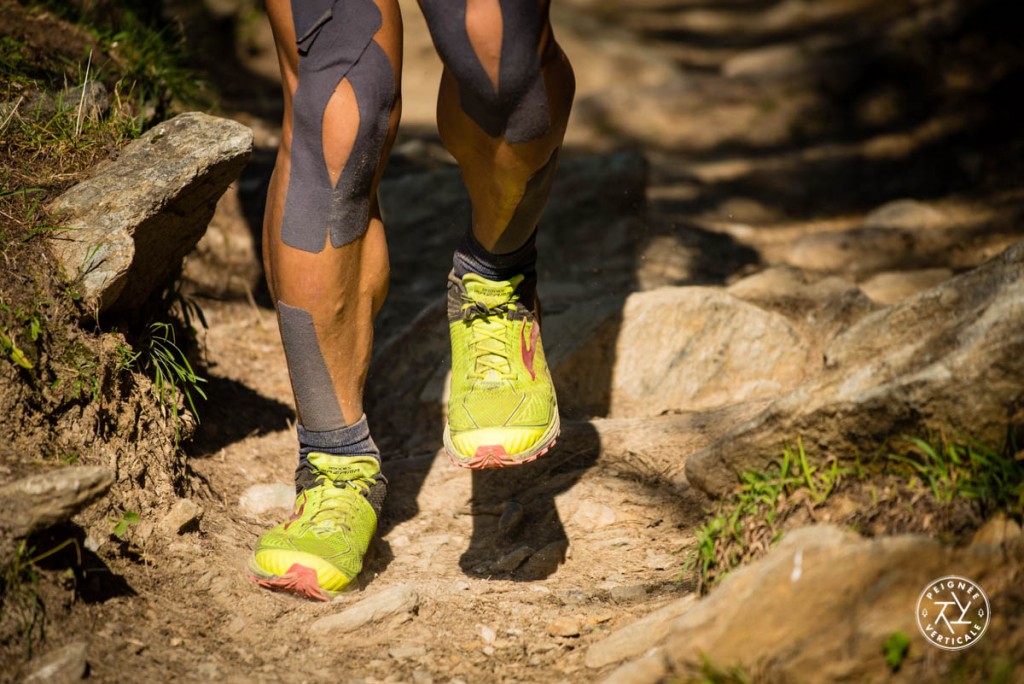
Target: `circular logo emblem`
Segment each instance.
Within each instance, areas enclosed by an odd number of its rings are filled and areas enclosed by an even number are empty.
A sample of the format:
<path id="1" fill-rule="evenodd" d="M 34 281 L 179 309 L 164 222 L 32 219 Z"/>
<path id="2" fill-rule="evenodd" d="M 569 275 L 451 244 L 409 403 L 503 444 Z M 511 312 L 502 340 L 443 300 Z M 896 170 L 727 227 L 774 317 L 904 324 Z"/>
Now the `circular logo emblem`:
<path id="1" fill-rule="evenodd" d="M 989 624 L 990 610 L 988 598 L 978 584 L 962 576 L 946 576 L 933 581 L 922 591 L 917 606 L 917 623 L 922 633 L 929 642 L 940 648 L 948 650 L 960 650 L 972 645 L 984 634 Z"/>

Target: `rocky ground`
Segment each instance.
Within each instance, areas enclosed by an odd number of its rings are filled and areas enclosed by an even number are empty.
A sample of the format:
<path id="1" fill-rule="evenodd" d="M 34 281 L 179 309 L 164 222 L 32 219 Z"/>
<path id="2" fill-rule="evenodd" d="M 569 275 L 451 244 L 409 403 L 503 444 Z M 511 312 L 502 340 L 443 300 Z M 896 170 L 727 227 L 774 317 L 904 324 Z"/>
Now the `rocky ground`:
<path id="1" fill-rule="evenodd" d="M 250 164 L 219 204 L 209 231 L 186 264 L 186 275 L 206 314 L 207 402 L 189 452 L 188 496 L 160 500 L 118 540 L 93 523 L 84 542 L 87 571 L 76 589 L 49 597 L 46 647 L 14 676 L 75 682 L 85 668 L 95 681 L 662 681 L 703 677 L 726 682 L 735 663 L 756 681 L 1020 681 L 1024 634 L 1021 587 L 1024 552 L 1018 520 L 1003 517 L 951 548 L 921 536 L 866 539 L 827 525 L 793 533 L 773 552 L 698 601 L 693 577 L 681 574 L 710 500 L 735 488 L 739 472 L 764 469 L 786 442 L 803 437 L 811 453 L 847 456 L 908 429 L 961 430 L 994 440 L 1019 418 L 1024 252 L 1024 238 L 1019 87 L 1024 69 L 1006 18 L 1020 15 L 1009 3 L 797 2 L 650 0 L 637 3 L 555 2 L 555 31 L 577 70 L 578 93 L 563 163 L 540 236 L 546 346 L 555 374 L 566 428 L 557 448 L 536 463 L 506 472 L 471 473 L 452 467 L 439 451 L 447 360 L 440 297 L 452 250 L 468 212 L 457 174 L 433 133 L 433 88 L 440 70 L 414 3 L 406 2 L 405 126 L 382 190 L 394 281 L 380 321 L 367 405 L 391 482 L 381 530 L 357 589 L 321 605 L 259 590 L 246 579 L 245 564 L 256 536 L 288 512 L 294 445 L 290 388 L 273 312 L 263 293 L 257 256 L 262 199 L 279 136 L 276 71 L 266 20 L 242 2 L 172 3 L 223 95 L 224 114 L 254 129 Z M 990 592 L 994 616 L 985 643 L 957 655 L 929 647 L 914 626 L 914 600 L 928 581 L 944 574 L 969 574 Z M 912 639 L 902 671 L 887 666 L 880 645 L 896 630 Z M 811 511 L 809 522 L 829 520 L 846 503 Z"/>

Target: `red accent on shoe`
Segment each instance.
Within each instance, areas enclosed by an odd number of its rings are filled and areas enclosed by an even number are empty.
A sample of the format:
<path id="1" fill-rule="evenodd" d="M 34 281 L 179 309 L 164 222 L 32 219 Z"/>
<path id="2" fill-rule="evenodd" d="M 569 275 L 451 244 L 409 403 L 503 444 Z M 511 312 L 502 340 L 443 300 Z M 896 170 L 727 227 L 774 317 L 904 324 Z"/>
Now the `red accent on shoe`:
<path id="1" fill-rule="evenodd" d="M 536 453 L 522 459 L 517 460 L 512 458 L 501 445 L 487 445 L 479 447 L 473 457 L 468 461 L 457 460 L 450 452 L 445 451 L 451 463 L 459 467 L 477 470 L 507 467 L 531 462 L 547 453 L 551 447 L 555 445 L 557 440 L 553 440 Z"/>
<path id="2" fill-rule="evenodd" d="M 284 529 L 287 530 L 290 525 L 301 517 L 304 511 L 304 508 L 307 501 L 307 496 L 305 491 L 303 491 L 303 499 L 302 503 L 297 510 L 293 511 L 288 520 L 284 525 Z"/>
<path id="3" fill-rule="evenodd" d="M 491 458 L 498 459 L 502 457 L 507 457 L 508 455 L 505 449 L 502 445 L 485 445 L 477 448 L 474 458 Z"/>
<path id="4" fill-rule="evenodd" d="M 536 380 L 534 368 L 534 360 L 537 342 L 539 335 L 539 329 L 537 323 L 533 322 L 531 326 L 529 349 L 527 347 L 524 334 L 525 328 L 525 324 L 520 330 L 521 356 L 527 370 L 530 374 L 532 380 Z"/>
<path id="5" fill-rule="evenodd" d="M 314 600 L 329 601 L 331 597 L 320 588 L 315 570 L 295 562 L 284 575 L 277 577 L 265 578 L 250 576 L 252 582 L 272 590 L 288 592 Z"/>

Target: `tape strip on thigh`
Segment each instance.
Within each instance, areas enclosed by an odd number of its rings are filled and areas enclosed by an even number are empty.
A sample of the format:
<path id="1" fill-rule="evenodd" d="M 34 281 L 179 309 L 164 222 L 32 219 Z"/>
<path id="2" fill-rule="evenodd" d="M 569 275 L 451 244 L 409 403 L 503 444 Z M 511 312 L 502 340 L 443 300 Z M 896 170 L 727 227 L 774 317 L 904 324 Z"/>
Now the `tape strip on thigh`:
<path id="1" fill-rule="evenodd" d="M 395 75 L 385 52 L 372 39 L 382 25 L 381 12 L 371 0 L 291 0 L 299 53 L 298 83 L 293 99 L 291 168 L 281 230 L 282 242 L 292 247 L 314 253 L 323 251 L 329 235 L 333 247 L 339 247 L 360 237 L 367 228 L 370 189 L 387 135 L 390 114 L 394 99 Z M 347 78 L 353 88 L 359 109 L 359 127 L 355 142 L 336 184 L 332 186 L 324 153 L 323 128 L 324 113 L 339 83 Z"/>

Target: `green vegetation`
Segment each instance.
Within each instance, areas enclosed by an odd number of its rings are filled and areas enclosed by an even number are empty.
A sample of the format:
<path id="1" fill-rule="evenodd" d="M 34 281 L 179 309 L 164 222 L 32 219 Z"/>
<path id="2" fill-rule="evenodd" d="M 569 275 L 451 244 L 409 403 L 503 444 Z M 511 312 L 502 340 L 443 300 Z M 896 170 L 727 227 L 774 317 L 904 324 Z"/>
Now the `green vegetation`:
<path id="1" fill-rule="evenodd" d="M 113 526 L 111 532 L 117 539 L 123 539 L 128 530 L 134 525 L 140 521 L 140 516 L 137 512 L 131 511 L 125 511 L 118 519 L 113 521 Z"/>
<path id="2" fill-rule="evenodd" d="M 178 287 L 167 288 L 161 300 L 154 307 L 155 313 L 128 336 L 135 341 L 134 350 L 126 345 L 117 345 L 117 367 L 144 371 L 152 380 L 152 393 L 164 416 L 170 415 L 174 424 L 176 441 L 180 436 L 180 413 L 179 398 L 199 423 L 200 417 L 196 399 L 206 400 L 206 394 L 202 387 L 207 380 L 196 372 L 188 352 L 197 348 L 199 329 L 208 327 L 202 310 L 194 300 L 182 294 Z"/>
<path id="3" fill-rule="evenodd" d="M 697 545 L 690 553 L 681 576 L 692 578 L 699 592 L 705 593 L 732 570 L 764 555 L 788 528 L 823 518 L 858 530 L 870 518 L 872 533 L 917 531 L 955 540 L 969 534 L 990 516 L 1000 511 L 1020 519 L 1024 509 L 1024 463 L 1011 442 L 1001 451 L 970 438 L 950 439 L 940 434 L 927 440 L 914 437 L 899 437 L 863 466 L 858 458 L 848 465 L 831 455 L 819 466 L 809 459 L 799 439 L 795 448 L 786 446 L 780 456 L 764 473 L 745 473 L 737 490 L 713 507 L 706 523 L 695 532 Z M 913 500 L 920 515 L 909 516 L 902 502 Z M 840 491 L 849 506 L 832 506 L 833 497 Z"/>
<path id="4" fill-rule="evenodd" d="M 115 81 L 136 112 L 139 131 L 165 118 L 174 111 L 186 105 L 207 109 L 213 105 L 208 83 L 203 82 L 189 66 L 184 40 L 177 24 L 163 20 L 162 3 L 143 0 L 101 0 L 89 3 L 69 3 L 62 0 L 33 0 L 28 7 L 48 11 L 73 24 L 91 37 L 96 46 L 110 61 L 110 67 L 99 66 L 99 79 Z"/>
<path id="5" fill-rule="evenodd" d="M 714 663 L 707 654 L 702 653 L 700 663 L 694 668 L 693 672 L 682 679 L 689 684 L 753 684 L 754 678 L 743 668 L 739 666 L 723 667 Z"/>
<path id="6" fill-rule="evenodd" d="M 883 642 L 882 651 L 890 668 L 894 672 L 899 670 L 910 647 L 910 637 L 901 631 L 895 631 Z"/>
<path id="7" fill-rule="evenodd" d="M 901 439 L 911 450 L 909 455 L 892 454 L 888 457 L 895 462 L 905 464 L 927 484 L 936 501 L 947 504 L 959 499 L 976 502 L 983 517 L 998 511 L 1018 513 L 1024 508 L 1024 462 L 971 439 L 955 442 L 942 439 L 933 444 L 918 438 Z"/>
<path id="8" fill-rule="evenodd" d="M 78 328 L 87 313 L 82 310 L 74 283 L 61 278 L 41 238 L 61 230 L 60 217 L 47 215 L 46 204 L 151 125 L 180 107 L 206 104 L 206 90 L 187 68 L 182 38 L 176 26 L 163 20 L 161 3 L 138 0 L 100 0 L 88 3 L 70 3 L 54 0 L 33 0 L 11 7 L 0 43 L 0 254 L 8 276 L 0 280 L 0 363 L 13 365 L 18 373 L 0 376 L 0 381 L 23 385 L 25 399 L 48 421 L 73 404 L 123 400 L 132 387 L 131 372 L 147 373 L 153 380 L 154 403 L 177 421 L 180 391 L 188 409 L 195 411 L 196 397 L 202 398 L 201 379 L 187 355 L 195 345 L 193 321 L 203 319 L 194 306 L 170 297 L 146 307 L 136 320 L 119 321 L 130 332 L 114 344 L 104 344 L 105 330 Z M 36 25 L 35 32 L 22 31 L 21 26 Z"/>
<path id="9" fill-rule="evenodd" d="M 142 359 L 141 364 L 153 380 L 153 392 L 164 412 L 170 411 L 176 422 L 178 418 L 178 393 L 180 392 L 188 407 L 198 419 L 198 413 L 194 400 L 195 395 L 205 399 L 206 395 L 200 386 L 206 380 L 195 373 L 184 351 L 178 346 L 174 325 L 166 322 L 154 322 L 149 324 L 140 343 Z"/>
<path id="10" fill-rule="evenodd" d="M 807 501 L 812 505 L 821 505 L 852 470 L 840 467 L 834 458 L 829 460 L 823 468 L 811 467 L 801 441 L 798 439 L 796 449 L 786 446 L 779 461 L 773 462 L 767 473 L 744 473 L 742 486 L 713 511 L 711 519 L 696 531 L 697 547 L 691 554 L 683 573 L 695 575 L 698 591 L 705 592 L 731 569 L 762 555 L 778 540 L 782 533 L 782 523 L 797 505 Z"/>

